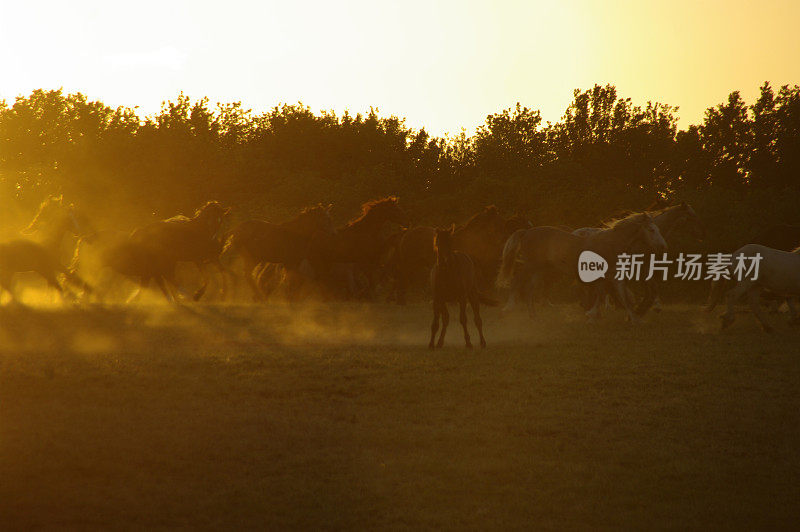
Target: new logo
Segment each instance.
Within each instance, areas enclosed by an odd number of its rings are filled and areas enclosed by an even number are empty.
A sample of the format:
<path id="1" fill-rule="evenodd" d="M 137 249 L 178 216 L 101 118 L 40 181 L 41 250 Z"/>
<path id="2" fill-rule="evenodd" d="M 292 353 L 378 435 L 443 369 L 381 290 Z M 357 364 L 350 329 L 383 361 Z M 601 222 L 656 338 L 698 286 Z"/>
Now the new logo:
<path id="1" fill-rule="evenodd" d="M 578 261 L 578 273 L 582 282 L 589 283 L 594 281 L 600 278 L 604 278 L 608 268 L 608 263 L 603 257 L 592 251 L 586 250 L 580 253 Z"/>

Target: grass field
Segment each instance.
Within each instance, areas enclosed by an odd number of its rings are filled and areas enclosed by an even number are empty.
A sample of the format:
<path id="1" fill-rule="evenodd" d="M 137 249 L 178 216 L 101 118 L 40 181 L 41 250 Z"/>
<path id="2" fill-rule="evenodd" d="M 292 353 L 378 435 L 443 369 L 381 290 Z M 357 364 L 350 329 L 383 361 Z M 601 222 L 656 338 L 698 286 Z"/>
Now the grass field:
<path id="1" fill-rule="evenodd" d="M 617 313 L 591 325 L 572 307 L 545 308 L 534 321 L 523 314 L 501 317 L 496 308 L 485 311 L 487 350 L 465 351 L 457 320 L 452 320 L 445 349 L 431 353 L 426 347 L 430 313 L 427 306 L 354 305 L 338 304 L 313 307 L 194 306 L 88 309 L 0 307 L 0 525 L 1 529 L 187 527 L 191 528 L 340 529 L 700 528 L 786 528 L 800 521 L 800 334 L 772 316 L 778 332 L 763 335 L 752 316 L 742 314 L 730 330 L 720 334 L 718 318 L 693 307 L 669 307 L 637 327 L 628 326 Z"/>

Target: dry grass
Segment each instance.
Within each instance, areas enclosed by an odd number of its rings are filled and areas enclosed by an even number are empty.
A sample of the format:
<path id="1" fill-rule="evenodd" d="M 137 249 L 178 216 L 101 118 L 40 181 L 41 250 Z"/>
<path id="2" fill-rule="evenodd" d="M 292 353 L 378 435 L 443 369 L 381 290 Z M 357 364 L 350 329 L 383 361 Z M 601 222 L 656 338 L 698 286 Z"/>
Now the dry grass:
<path id="1" fill-rule="evenodd" d="M 457 321 L 452 319 L 447 348 L 432 353 L 426 349 L 429 308 L 340 305 L 313 308 L 212 307 L 69 310 L 0 308 L 0 524 L 4 529 L 153 527 L 306 529 L 379 528 L 699 528 L 785 527 L 798 522 L 800 493 L 800 334 L 783 325 L 775 335 L 762 335 L 751 316 L 742 316 L 729 332 L 720 335 L 716 319 L 689 307 L 673 307 L 633 329 L 615 315 L 589 326 L 572 307 L 547 308 L 534 322 L 521 314 L 502 319 L 496 310 L 486 311 L 487 350 L 464 351 Z"/>

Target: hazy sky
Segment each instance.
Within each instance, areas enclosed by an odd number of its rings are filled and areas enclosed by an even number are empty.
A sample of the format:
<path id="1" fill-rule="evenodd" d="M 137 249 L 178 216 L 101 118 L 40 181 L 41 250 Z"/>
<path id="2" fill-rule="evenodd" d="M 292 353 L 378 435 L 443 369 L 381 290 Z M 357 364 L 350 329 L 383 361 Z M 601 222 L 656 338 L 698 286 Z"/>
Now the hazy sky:
<path id="1" fill-rule="evenodd" d="M 214 101 L 238 101 L 258 112 L 280 103 L 302 101 L 315 109 L 363 111 L 374 105 L 383 113 L 406 117 L 409 124 L 436 133 L 470 131 L 488 115 L 519 102 L 542 111 L 545 120 L 557 121 L 572 98 L 572 89 L 610 83 L 638 103 L 654 100 L 679 106 L 682 126 L 701 121 L 705 107 L 722 102 L 730 91 L 739 89 L 750 103 L 765 79 L 776 85 L 800 83 L 800 41 L 795 30 L 800 16 L 800 1 L 743 0 L 601 1 L 373 1 L 160 1 L 116 2 L 79 0 L 51 2 L 1 2 L 0 9 L 0 97 L 9 101 L 36 88 L 63 88 L 112 105 L 139 106 L 142 114 L 157 111 L 162 100 L 173 99 L 182 90 L 193 99 L 206 95 Z"/>

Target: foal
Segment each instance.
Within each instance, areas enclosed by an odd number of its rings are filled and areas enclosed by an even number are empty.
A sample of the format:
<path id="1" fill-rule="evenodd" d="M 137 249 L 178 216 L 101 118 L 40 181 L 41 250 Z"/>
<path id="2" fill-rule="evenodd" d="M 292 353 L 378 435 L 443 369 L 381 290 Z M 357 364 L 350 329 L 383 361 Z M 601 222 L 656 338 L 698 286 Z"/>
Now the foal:
<path id="1" fill-rule="evenodd" d="M 454 224 L 449 230 L 436 229 L 433 244 L 435 256 L 435 263 L 431 273 L 431 281 L 434 317 L 431 326 L 431 336 L 428 348 L 442 347 L 449 320 L 448 302 L 458 302 L 460 307 L 460 322 L 463 328 L 466 347 L 472 348 L 467 327 L 466 307 L 468 301 L 472 308 L 475 324 L 479 333 L 481 347 L 485 347 L 486 343 L 482 329 L 482 320 L 480 314 L 480 302 L 490 305 L 497 303 L 479 294 L 474 262 L 467 254 L 453 250 L 453 237 L 455 230 Z M 435 337 L 438 329 L 440 314 L 442 318 L 442 328 L 438 343 L 434 344 Z"/>

